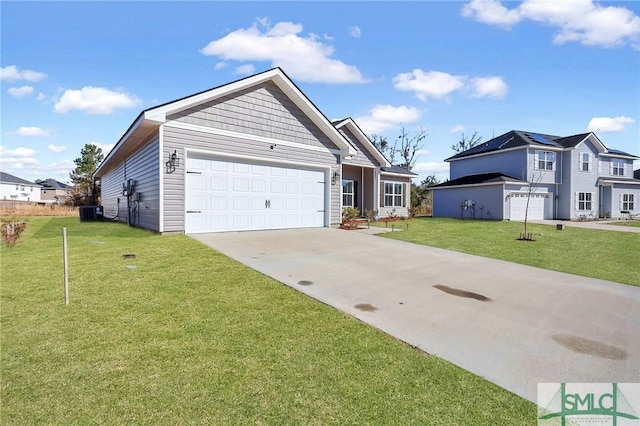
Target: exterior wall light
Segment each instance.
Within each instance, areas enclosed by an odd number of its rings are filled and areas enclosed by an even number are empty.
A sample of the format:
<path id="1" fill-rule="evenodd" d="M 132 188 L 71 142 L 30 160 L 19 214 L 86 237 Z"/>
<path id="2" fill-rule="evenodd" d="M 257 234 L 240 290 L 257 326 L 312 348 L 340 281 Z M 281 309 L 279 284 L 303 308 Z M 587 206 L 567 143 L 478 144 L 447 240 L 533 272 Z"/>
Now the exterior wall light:
<path id="1" fill-rule="evenodd" d="M 175 151 L 169 155 L 169 159 L 165 164 L 167 173 L 173 173 L 175 172 L 177 167 L 179 167 L 179 158 L 177 154 L 177 150 L 173 150 Z"/>

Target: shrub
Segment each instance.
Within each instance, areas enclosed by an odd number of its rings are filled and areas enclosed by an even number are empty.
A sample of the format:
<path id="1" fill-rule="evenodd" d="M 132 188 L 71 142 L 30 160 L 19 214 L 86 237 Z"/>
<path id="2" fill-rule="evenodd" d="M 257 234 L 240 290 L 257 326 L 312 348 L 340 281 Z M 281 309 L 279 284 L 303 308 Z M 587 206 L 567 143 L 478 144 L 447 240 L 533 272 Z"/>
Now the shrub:
<path id="1" fill-rule="evenodd" d="M 0 224 L 0 229 L 2 241 L 6 246 L 11 247 L 16 245 L 22 233 L 27 227 L 27 223 L 23 221 L 18 222 L 16 221 L 2 221 Z"/>
<path id="2" fill-rule="evenodd" d="M 357 220 L 360 216 L 360 212 L 357 208 L 351 207 L 344 207 L 342 214 L 342 226 L 346 228 L 356 228 L 358 225 Z"/>

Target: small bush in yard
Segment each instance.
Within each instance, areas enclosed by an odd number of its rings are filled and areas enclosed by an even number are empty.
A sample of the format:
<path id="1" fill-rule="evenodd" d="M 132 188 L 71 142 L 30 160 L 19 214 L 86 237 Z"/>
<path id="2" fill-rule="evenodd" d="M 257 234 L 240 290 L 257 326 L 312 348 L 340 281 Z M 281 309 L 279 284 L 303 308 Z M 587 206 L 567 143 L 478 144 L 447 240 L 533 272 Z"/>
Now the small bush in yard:
<path id="1" fill-rule="evenodd" d="M 358 224 L 357 220 L 360 216 L 360 212 L 357 208 L 351 207 L 344 207 L 342 214 L 342 227 L 350 229 L 357 228 Z"/>
<path id="2" fill-rule="evenodd" d="M 2 221 L 0 224 L 0 230 L 2 239 L 2 243 L 9 247 L 12 247 L 16 245 L 22 233 L 27 227 L 27 222 L 21 221 Z"/>

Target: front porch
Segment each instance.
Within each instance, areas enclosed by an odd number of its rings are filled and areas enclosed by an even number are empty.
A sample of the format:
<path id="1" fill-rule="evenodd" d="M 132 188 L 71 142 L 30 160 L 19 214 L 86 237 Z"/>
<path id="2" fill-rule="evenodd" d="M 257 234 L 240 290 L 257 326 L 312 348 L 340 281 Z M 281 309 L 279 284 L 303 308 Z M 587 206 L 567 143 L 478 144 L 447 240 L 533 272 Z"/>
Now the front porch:
<path id="1" fill-rule="evenodd" d="M 342 187 L 341 208 L 348 207 L 353 207 L 359 210 L 361 217 L 366 217 L 365 211 L 378 211 L 376 200 L 379 198 L 379 178 L 374 168 L 363 167 L 352 165 L 343 164 L 342 169 Z"/>

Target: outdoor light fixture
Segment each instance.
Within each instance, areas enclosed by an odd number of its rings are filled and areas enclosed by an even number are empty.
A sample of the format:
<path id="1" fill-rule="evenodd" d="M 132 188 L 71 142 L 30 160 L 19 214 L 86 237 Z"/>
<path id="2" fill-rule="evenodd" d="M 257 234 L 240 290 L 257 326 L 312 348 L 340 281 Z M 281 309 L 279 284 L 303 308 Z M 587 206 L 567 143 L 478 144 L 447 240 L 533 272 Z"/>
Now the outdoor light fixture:
<path id="1" fill-rule="evenodd" d="M 339 181 L 340 177 L 340 172 L 337 170 L 335 170 L 332 176 L 331 183 L 332 181 L 332 185 L 334 185 Z"/>
<path id="2" fill-rule="evenodd" d="M 169 160 L 165 163 L 166 167 L 166 171 L 167 173 L 171 173 L 175 172 L 177 167 L 179 167 L 179 158 L 177 154 L 177 150 L 173 150 L 175 151 L 169 155 Z"/>

